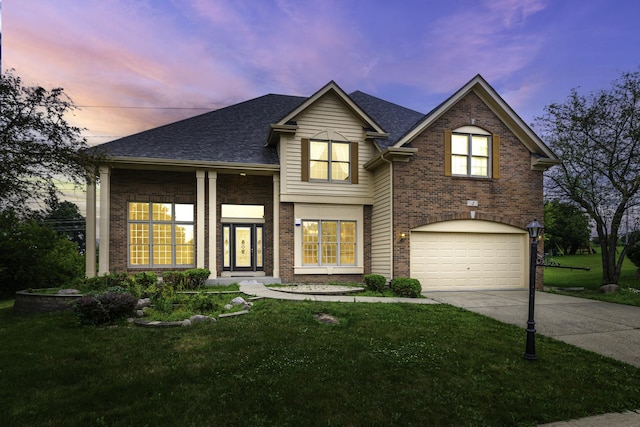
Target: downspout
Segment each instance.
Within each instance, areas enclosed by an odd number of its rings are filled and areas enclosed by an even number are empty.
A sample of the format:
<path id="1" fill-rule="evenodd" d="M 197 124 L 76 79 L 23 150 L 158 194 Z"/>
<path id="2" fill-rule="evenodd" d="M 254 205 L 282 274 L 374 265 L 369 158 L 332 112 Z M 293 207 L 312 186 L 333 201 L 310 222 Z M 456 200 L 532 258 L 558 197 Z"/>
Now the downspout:
<path id="1" fill-rule="evenodd" d="M 393 280 L 394 270 L 394 251 L 393 216 L 393 211 L 394 207 L 393 200 L 393 162 L 385 158 L 383 153 L 381 159 L 389 164 L 390 168 L 390 205 L 390 242 L 389 241 L 390 249 L 390 276 L 389 280 Z"/>

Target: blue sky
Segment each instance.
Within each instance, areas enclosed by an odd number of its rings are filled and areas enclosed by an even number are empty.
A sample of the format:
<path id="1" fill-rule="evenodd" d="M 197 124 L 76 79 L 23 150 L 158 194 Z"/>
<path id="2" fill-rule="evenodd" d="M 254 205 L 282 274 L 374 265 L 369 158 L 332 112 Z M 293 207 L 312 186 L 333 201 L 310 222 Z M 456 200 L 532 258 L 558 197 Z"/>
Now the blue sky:
<path id="1" fill-rule="evenodd" d="M 640 2 L 633 0 L 460 0 L 438 1 L 414 0 L 136 0 L 3 0 L 2 5 L 2 70 L 14 68 L 26 83 L 63 88 L 80 108 L 70 120 L 83 128 L 92 145 L 268 93 L 310 95 L 332 79 L 348 92 L 359 90 L 426 113 L 480 72 L 527 123 L 543 113 L 544 105 L 565 100 L 573 87 L 585 93 L 604 88 L 622 72 L 636 70 L 640 64 Z"/>

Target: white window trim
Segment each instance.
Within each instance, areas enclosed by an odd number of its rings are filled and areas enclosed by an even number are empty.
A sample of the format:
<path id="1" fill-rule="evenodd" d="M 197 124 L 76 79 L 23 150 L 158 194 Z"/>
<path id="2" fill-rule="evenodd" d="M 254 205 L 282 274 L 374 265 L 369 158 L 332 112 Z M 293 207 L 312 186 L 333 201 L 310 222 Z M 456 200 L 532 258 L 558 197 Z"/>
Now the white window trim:
<path id="1" fill-rule="evenodd" d="M 493 141 L 492 134 L 481 128 L 474 126 L 462 126 L 452 131 L 452 135 L 466 135 L 468 139 L 468 154 L 466 155 L 467 159 L 467 174 L 457 174 L 452 172 L 452 176 L 459 177 L 480 178 L 478 179 L 487 178 L 491 178 L 493 173 L 492 168 L 492 147 Z M 484 136 L 488 137 L 487 167 L 487 175 L 471 175 L 471 168 L 472 150 L 471 137 L 474 135 Z M 452 152 L 451 156 L 453 162 L 453 156 L 457 155 Z"/>
<path id="2" fill-rule="evenodd" d="M 309 182 L 341 184 L 351 184 L 352 178 L 352 162 L 351 151 L 352 149 L 350 141 L 326 139 L 310 138 L 309 141 L 309 164 L 307 165 L 309 173 Z M 328 143 L 328 160 L 327 179 L 315 178 L 311 178 L 311 164 L 314 160 L 311 155 L 312 152 L 311 147 L 312 142 L 321 142 Z M 333 143 L 344 144 L 348 146 L 348 180 L 332 180 L 332 165 L 335 161 L 332 161 L 332 149 Z"/>
<path id="3" fill-rule="evenodd" d="M 295 222 L 290 226 L 295 227 L 294 234 L 294 274 L 311 274 L 322 275 L 345 274 L 364 274 L 364 257 L 363 253 L 364 235 L 364 207 L 361 205 L 354 205 L 348 206 L 325 204 L 302 204 L 296 203 L 294 206 L 294 218 L 300 219 L 356 221 L 356 265 L 344 266 L 338 266 L 334 265 L 326 266 L 304 266 L 302 263 L 302 226 L 295 225 Z"/>

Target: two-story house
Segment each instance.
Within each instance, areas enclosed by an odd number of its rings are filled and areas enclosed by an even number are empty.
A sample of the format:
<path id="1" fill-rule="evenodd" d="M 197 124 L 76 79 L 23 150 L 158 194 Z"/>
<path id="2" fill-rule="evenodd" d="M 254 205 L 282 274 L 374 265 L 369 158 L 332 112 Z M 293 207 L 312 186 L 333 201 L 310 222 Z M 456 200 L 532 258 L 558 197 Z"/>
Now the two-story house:
<path id="1" fill-rule="evenodd" d="M 388 278 L 411 277 L 419 279 L 424 289 L 518 288 L 528 284 L 528 239 L 525 224 L 543 216 L 543 171 L 559 160 L 479 74 L 426 115 L 360 92 L 348 94 L 332 81 L 309 97 L 267 95 L 201 115 L 129 136 L 98 146 L 110 159 L 97 173 L 100 184 L 99 225 L 95 186 L 90 183 L 87 194 L 87 254 L 95 250 L 96 224 L 100 233 L 99 260 L 87 259 L 87 277 L 114 271 L 157 271 L 202 267 L 212 270 L 211 279 L 264 278 L 269 281 L 289 283 L 361 282 L 363 274 L 378 273 Z"/>

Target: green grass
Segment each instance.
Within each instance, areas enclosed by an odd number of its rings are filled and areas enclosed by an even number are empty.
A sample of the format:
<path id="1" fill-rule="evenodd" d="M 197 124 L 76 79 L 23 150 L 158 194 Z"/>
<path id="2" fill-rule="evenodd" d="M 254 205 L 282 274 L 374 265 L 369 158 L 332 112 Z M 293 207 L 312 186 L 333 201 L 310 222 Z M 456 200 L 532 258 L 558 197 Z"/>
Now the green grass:
<path id="1" fill-rule="evenodd" d="M 148 329 L 126 325 L 102 328 L 77 326 L 71 313 L 14 318 L 10 302 L 0 301 L 0 425 L 15 426 L 173 425 L 180 426 L 226 425 L 261 426 L 335 425 L 406 426 L 524 426 L 640 407 L 640 369 L 538 335 L 537 361 L 524 361 L 525 331 L 448 305 L 325 303 L 262 300 L 246 315 L 177 329 Z M 339 318 L 339 325 L 320 324 L 313 315 L 322 312 Z"/>
<path id="2" fill-rule="evenodd" d="M 544 267 L 544 285 L 548 287 L 558 287 L 556 292 L 569 295 L 631 305 L 640 306 L 640 293 L 632 291 L 640 289 L 640 279 L 635 274 L 637 269 L 629 260 L 625 259 L 619 282 L 621 292 L 606 294 L 599 292 L 599 288 L 602 284 L 602 263 L 600 254 L 574 255 L 553 257 L 553 259 L 563 266 L 590 267 L 589 271 Z M 562 288 L 575 288 L 583 287 L 584 291 L 563 291 Z"/>

